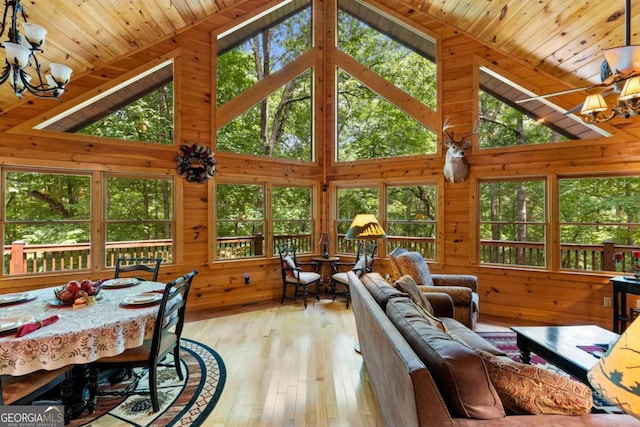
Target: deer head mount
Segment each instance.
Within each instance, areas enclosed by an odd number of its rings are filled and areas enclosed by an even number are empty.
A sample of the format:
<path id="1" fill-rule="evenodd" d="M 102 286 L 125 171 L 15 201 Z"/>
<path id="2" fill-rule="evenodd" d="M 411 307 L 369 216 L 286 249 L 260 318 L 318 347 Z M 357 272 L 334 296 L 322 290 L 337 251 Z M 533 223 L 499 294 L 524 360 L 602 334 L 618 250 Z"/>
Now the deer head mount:
<path id="1" fill-rule="evenodd" d="M 449 124 L 449 118 L 447 117 L 443 125 L 443 133 L 445 137 L 444 144 L 448 148 L 446 153 L 444 169 L 444 176 L 449 182 L 454 183 L 464 182 L 469 177 L 470 167 L 465 155 L 465 149 L 472 145 L 472 140 L 468 138 L 478 133 L 476 124 L 473 131 L 463 135 L 457 139 L 454 132 L 448 130 L 454 126 Z"/>

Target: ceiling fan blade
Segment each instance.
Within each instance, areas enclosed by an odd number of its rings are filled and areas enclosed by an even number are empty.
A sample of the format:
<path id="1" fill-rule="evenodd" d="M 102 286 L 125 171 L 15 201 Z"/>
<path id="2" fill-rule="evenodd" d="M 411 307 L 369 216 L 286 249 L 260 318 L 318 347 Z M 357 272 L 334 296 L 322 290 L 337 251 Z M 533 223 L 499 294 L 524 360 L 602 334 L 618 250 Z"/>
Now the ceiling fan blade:
<path id="1" fill-rule="evenodd" d="M 516 100 L 516 104 L 519 104 L 535 100 L 545 99 L 545 98 L 563 95 L 580 91 L 586 91 L 600 87 L 604 86 L 604 84 L 599 84 L 577 88 L 556 92 L 551 93 L 522 99 Z"/>

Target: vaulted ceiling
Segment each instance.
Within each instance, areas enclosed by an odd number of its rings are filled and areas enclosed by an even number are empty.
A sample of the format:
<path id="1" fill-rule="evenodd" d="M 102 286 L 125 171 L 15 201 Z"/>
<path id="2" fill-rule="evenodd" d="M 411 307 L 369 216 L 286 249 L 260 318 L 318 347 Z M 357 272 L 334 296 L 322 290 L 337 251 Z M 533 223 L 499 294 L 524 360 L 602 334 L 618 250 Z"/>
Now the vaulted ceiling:
<path id="1" fill-rule="evenodd" d="M 594 1 L 590 0 L 399 0 L 398 3 L 426 13 L 432 17 L 473 37 L 550 75 L 558 90 L 583 86 L 588 83 L 600 83 L 600 68 L 603 49 L 624 45 L 625 0 Z M 48 30 L 47 39 L 42 56 L 45 63 L 60 62 L 72 67 L 76 78 L 126 55 L 133 50 L 144 48 L 204 21 L 216 22 L 219 18 L 225 17 L 221 22 L 230 22 L 228 14 L 231 6 L 254 13 L 256 0 L 33 0 L 23 3 L 30 22 L 39 23 Z M 7 84 L 0 86 L 0 111 L 7 111 L 15 104 L 28 100 L 27 96 L 21 101 L 16 98 Z M 632 0 L 631 7 L 631 42 L 638 37 L 634 29 L 640 28 L 640 0 Z M 264 1 L 265 6 L 279 3 Z"/>

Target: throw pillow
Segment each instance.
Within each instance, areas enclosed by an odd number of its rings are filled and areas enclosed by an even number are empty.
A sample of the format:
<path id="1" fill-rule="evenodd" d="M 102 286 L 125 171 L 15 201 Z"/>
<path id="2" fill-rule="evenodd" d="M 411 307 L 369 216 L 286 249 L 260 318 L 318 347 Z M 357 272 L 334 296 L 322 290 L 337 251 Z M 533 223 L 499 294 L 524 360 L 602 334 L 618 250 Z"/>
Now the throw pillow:
<path id="1" fill-rule="evenodd" d="M 453 340 L 449 336 L 432 325 L 420 312 L 418 307 L 408 298 L 394 298 L 387 301 L 386 312 L 387 316 L 429 370 L 453 416 L 478 419 L 493 419 L 505 417 L 505 413 L 501 400 L 492 384 L 482 360 L 475 351 Z"/>
<path id="2" fill-rule="evenodd" d="M 570 415 L 580 415 L 590 413 L 593 402 L 592 390 L 587 386 L 575 380 L 548 370 L 533 365 L 529 365 L 498 357 L 482 350 L 476 350 L 485 363 L 492 382 L 500 397 L 505 408 L 516 414 L 531 414 L 538 415 L 547 414 Z"/>
<path id="3" fill-rule="evenodd" d="M 434 314 L 434 310 L 427 298 L 420 289 L 412 277 L 408 275 L 405 275 L 400 278 L 394 282 L 394 286 L 401 291 L 407 293 L 415 304 L 419 306 L 432 315 Z"/>
<path id="4" fill-rule="evenodd" d="M 297 272 L 299 271 L 295 270 L 296 266 L 294 261 L 291 256 L 288 255 L 283 258 L 283 266 L 286 270 L 286 274 L 290 277 L 297 278 L 298 276 Z"/>
<path id="5" fill-rule="evenodd" d="M 407 297 L 407 294 L 398 290 L 386 282 L 384 278 L 378 273 L 370 273 L 362 276 L 361 281 L 368 291 L 380 306 L 384 310 L 389 299 L 397 297 Z"/>
<path id="6" fill-rule="evenodd" d="M 421 254 L 417 252 L 407 252 L 400 255 L 396 258 L 396 264 L 403 275 L 410 275 L 418 285 L 435 286 L 428 265 Z"/>

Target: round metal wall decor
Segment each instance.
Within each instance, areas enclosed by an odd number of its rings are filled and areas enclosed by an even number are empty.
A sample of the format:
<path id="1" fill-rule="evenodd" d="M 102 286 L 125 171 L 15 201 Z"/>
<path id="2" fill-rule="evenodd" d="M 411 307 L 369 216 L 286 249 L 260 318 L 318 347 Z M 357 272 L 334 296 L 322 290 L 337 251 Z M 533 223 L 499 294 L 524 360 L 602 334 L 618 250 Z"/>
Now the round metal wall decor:
<path id="1" fill-rule="evenodd" d="M 184 176 L 187 181 L 192 182 L 204 183 L 215 174 L 217 161 L 212 151 L 209 147 L 205 147 L 198 143 L 196 143 L 190 146 L 186 145 L 180 145 L 180 152 L 176 157 L 178 174 Z"/>

